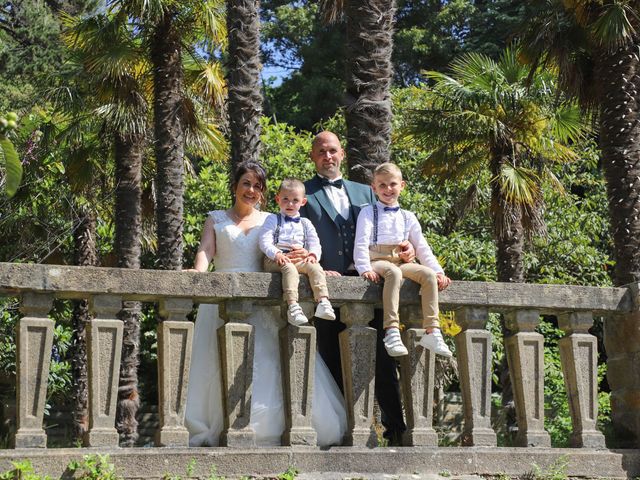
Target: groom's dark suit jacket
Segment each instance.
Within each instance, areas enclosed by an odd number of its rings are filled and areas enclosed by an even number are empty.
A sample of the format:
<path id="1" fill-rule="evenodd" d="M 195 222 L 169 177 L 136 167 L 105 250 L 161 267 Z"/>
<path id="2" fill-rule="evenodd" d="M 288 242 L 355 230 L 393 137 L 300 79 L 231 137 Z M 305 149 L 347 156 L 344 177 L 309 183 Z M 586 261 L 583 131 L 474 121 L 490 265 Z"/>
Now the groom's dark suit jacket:
<path id="1" fill-rule="evenodd" d="M 353 261 L 353 250 L 357 217 L 363 207 L 376 202 L 373 190 L 368 186 L 343 179 L 343 184 L 351 205 L 349 218 L 345 219 L 337 212 L 323 188 L 321 180 L 317 175 L 312 178 L 305 182 L 306 194 L 308 202 L 300 211 L 301 215 L 310 219 L 317 231 L 322 249 L 322 253 L 320 263 L 325 270 L 331 270 L 346 274 Z M 397 438 L 405 429 L 401 405 L 396 363 L 386 352 L 382 341 L 383 335 L 381 310 L 376 310 L 375 320 L 370 325 L 377 329 L 378 335 L 376 349 L 376 384 L 375 391 L 382 413 L 382 422 L 386 429 L 385 436 L 390 439 Z M 338 333 L 346 327 L 340 321 L 339 310 L 336 308 L 337 320 L 333 321 L 316 320 L 315 325 L 317 334 L 318 350 L 339 386 L 343 390 L 338 339 Z"/>
<path id="2" fill-rule="evenodd" d="M 332 270 L 344 274 L 353 262 L 353 249 L 357 216 L 364 206 L 375 203 L 375 197 L 371 188 L 365 185 L 343 179 L 343 185 L 351 205 L 349 219 L 344 219 L 334 208 L 322 185 L 320 178 L 316 176 L 305 183 L 307 203 L 301 210 L 301 215 L 310 219 L 317 231 L 322 249 L 321 264 L 325 270 Z"/>

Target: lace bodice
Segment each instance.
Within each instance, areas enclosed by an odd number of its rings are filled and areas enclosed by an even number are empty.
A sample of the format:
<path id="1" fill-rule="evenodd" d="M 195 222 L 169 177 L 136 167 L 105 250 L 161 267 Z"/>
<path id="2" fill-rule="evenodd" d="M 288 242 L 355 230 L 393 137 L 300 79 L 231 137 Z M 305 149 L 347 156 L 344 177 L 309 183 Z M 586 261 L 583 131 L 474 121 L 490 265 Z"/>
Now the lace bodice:
<path id="1" fill-rule="evenodd" d="M 216 250 L 213 259 L 216 272 L 253 272 L 262 270 L 262 259 L 263 255 L 258 246 L 259 232 L 264 221 L 269 214 L 261 211 L 259 223 L 245 234 L 229 217 L 225 211 L 221 210 L 209 212 L 214 221 L 214 228 L 216 239 Z"/>

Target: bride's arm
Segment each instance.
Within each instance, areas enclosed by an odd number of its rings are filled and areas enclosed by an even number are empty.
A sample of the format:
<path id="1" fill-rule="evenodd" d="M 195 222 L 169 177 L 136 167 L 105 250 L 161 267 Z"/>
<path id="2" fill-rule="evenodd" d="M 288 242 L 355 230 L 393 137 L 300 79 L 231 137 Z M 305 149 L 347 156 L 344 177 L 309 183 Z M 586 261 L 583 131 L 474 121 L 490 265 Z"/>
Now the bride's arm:
<path id="1" fill-rule="evenodd" d="M 194 262 L 194 268 L 190 271 L 207 272 L 209 264 L 215 253 L 215 235 L 213 218 L 210 215 L 205 222 L 202 233 L 200 245 L 196 254 Z"/>

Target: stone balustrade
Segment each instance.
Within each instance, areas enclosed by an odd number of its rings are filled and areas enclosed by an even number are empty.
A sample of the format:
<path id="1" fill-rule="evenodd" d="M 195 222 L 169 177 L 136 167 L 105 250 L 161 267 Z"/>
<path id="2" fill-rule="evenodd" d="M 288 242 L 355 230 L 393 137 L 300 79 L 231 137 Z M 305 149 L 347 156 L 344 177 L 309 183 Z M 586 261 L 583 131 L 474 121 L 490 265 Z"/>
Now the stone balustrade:
<path id="1" fill-rule="evenodd" d="M 46 447 L 43 417 L 54 323 L 47 318 L 54 299 L 88 299 L 93 316 L 88 329 L 89 405 L 90 423 L 84 446 L 118 446 L 115 415 L 123 323 L 117 317 L 123 301 L 157 302 L 163 320 L 158 325 L 158 367 L 160 427 L 156 437 L 156 446 L 188 446 L 184 415 L 194 325 L 185 318 L 195 303 L 218 303 L 225 325 L 219 329 L 225 416 L 221 446 L 250 447 L 255 440 L 250 425 L 250 403 L 252 383 L 253 327 L 242 321 L 252 309 L 281 304 L 280 275 L 263 273 L 201 273 L 0 263 L 0 295 L 20 297 L 22 314 L 17 330 L 17 420 L 15 447 Z M 491 426 L 492 337 L 486 328 L 489 312 L 502 312 L 511 334 L 504 341 L 514 392 L 518 429 L 516 446 L 550 446 L 549 434 L 544 430 L 544 371 L 543 336 L 535 331 L 542 313 L 556 315 L 565 335 L 560 341 L 560 353 L 573 425 L 572 446 L 604 449 L 604 436 L 596 430 L 598 399 L 596 338 L 588 332 L 595 315 L 604 316 L 609 369 L 633 366 L 639 351 L 638 287 L 616 288 L 473 282 L 457 282 L 440 294 L 441 309 L 454 310 L 462 332 L 455 337 L 464 420 L 462 443 L 466 446 L 496 446 L 496 435 Z M 348 427 L 343 445 L 358 447 L 374 445 L 373 398 L 375 375 L 375 331 L 368 326 L 382 289 L 359 278 L 328 278 L 331 301 L 340 308 L 346 328 L 340 337 Z M 401 358 L 401 384 L 407 427 L 403 440 L 405 446 L 436 446 L 438 438 L 432 426 L 435 354 L 417 345 L 421 334 L 418 286 L 406 281 L 401 290 L 402 318 L 408 327 L 403 334 L 410 355 Z M 286 424 L 282 445 L 315 445 L 316 437 L 311 421 L 313 377 L 315 362 L 315 328 L 308 326 L 284 326 L 280 333 Z M 640 380 L 636 365 L 629 375 L 609 372 L 614 420 L 634 439 L 640 436 L 639 406 Z M 300 288 L 303 301 L 313 298 L 307 282 L 303 281 Z"/>

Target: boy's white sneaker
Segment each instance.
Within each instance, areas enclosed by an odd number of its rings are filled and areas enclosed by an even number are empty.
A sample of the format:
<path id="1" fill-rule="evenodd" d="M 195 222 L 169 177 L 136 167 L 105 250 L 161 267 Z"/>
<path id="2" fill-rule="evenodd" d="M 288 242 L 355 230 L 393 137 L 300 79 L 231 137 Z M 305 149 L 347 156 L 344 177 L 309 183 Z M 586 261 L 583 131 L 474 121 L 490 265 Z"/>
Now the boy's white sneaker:
<path id="1" fill-rule="evenodd" d="M 390 357 L 397 357 L 401 356 L 408 355 L 408 351 L 404 345 L 401 338 L 399 329 L 394 327 L 387 329 L 383 340 L 385 348 Z"/>
<path id="2" fill-rule="evenodd" d="M 287 319 L 289 324 L 296 326 L 304 325 L 304 324 L 308 323 L 308 320 L 299 304 L 297 303 L 293 303 L 288 306 L 287 315 Z"/>
<path id="3" fill-rule="evenodd" d="M 335 320 L 336 318 L 335 312 L 331 304 L 327 298 L 323 298 L 317 305 L 314 315 L 315 317 L 326 320 Z"/>
<path id="4" fill-rule="evenodd" d="M 441 333 L 440 329 L 434 328 L 431 333 L 427 334 L 427 333 L 424 334 L 419 342 L 420 345 L 426 349 L 432 350 L 437 354 L 441 355 L 445 357 L 452 357 L 452 353 L 449 348 L 444 341 L 443 337 Z"/>

